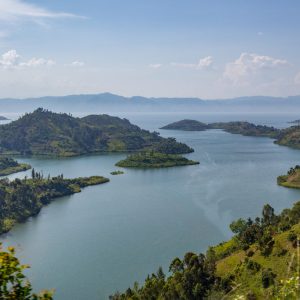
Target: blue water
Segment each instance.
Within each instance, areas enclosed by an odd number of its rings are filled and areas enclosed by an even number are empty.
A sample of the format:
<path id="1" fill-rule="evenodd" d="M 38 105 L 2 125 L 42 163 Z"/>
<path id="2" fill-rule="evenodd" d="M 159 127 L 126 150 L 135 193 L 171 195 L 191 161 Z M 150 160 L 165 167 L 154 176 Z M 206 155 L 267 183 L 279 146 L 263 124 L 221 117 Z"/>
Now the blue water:
<path id="1" fill-rule="evenodd" d="M 292 166 L 299 164 L 300 151 L 274 144 L 272 139 L 234 135 L 218 130 L 199 132 L 160 131 L 163 136 L 172 136 L 194 148 L 195 152 L 186 156 L 200 161 L 201 165 L 154 170 L 134 170 L 126 169 L 124 175 L 111 176 L 110 172 L 116 169 L 115 163 L 126 156 L 125 154 L 110 154 L 58 159 L 36 158 L 19 158 L 46 174 L 56 175 L 62 173 L 67 177 L 102 175 L 110 178 L 111 182 L 103 185 L 85 188 L 81 193 L 59 199 L 44 208 L 38 216 L 31 219 L 24 224 L 17 225 L 10 233 L 1 239 L 5 245 L 16 245 L 22 262 L 33 266 L 27 273 L 36 290 L 53 287 L 56 291 L 56 299 L 70 300 L 83 299 L 107 299 L 109 295 L 118 290 L 124 290 L 135 281 L 143 281 L 147 274 L 156 271 L 160 264 L 166 270 L 171 259 L 188 251 L 203 252 L 209 246 L 227 239 L 231 234 L 228 228 L 229 223 L 236 218 L 259 215 L 264 204 L 269 203 L 278 211 L 300 199 L 300 191 L 277 186 L 275 177 L 284 173 Z M 136 114 L 123 116 L 146 129 L 156 130 L 167 123 L 185 118 L 193 118 L 204 122 L 242 120 L 281 127 L 288 126 L 287 122 L 299 117 L 291 115 L 218 115 Z M 21 177 L 31 173 L 28 171 L 10 176 L 10 178 Z"/>

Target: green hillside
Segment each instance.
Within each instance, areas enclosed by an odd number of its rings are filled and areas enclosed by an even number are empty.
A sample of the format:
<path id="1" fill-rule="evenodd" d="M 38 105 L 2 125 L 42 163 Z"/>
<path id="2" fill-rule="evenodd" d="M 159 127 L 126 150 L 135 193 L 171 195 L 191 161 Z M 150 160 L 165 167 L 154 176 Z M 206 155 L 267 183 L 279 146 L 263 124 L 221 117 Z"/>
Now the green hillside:
<path id="1" fill-rule="evenodd" d="M 106 115 L 92 115 L 82 118 L 76 118 L 67 114 L 58 114 L 40 108 L 32 113 L 26 114 L 18 120 L 5 125 L 0 125 L 0 153 L 5 154 L 47 155 L 62 156 L 71 156 L 91 153 L 104 152 L 136 151 L 138 150 L 151 149 L 159 152 L 171 154 L 189 153 L 194 150 L 184 144 L 176 142 L 174 138 L 161 138 L 157 132 L 150 132 L 130 123 L 127 119 L 123 119 Z"/>
<path id="2" fill-rule="evenodd" d="M 133 287 L 128 289 L 123 293 L 117 293 L 110 298 L 114 300 L 127 299 L 158 299 L 162 300 L 181 299 L 195 300 L 208 299 L 284 299 L 295 300 L 300 298 L 298 270 L 299 262 L 300 208 L 300 202 L 298 202 L 290 209 L 285 209 L 278 215 L 274 214 L 274 209 L 269 205 L 265 205 L 262 211 L 262 216 L 254 219 L 238 219 L 229 226 L 234 234 L 231 240 L 209 248 L 206 254 L 186 253 L 183 259 L 174 258 L 170 265 L 168 277 L 160 267 L 157 272 L 149 275 L 140 287 L 136 282 Z"/>

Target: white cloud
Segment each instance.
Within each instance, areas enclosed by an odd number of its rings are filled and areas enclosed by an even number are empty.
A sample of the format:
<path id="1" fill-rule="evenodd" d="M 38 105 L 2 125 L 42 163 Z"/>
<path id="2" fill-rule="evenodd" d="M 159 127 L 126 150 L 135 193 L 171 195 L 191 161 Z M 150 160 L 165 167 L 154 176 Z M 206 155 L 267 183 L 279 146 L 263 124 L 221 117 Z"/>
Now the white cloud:
<path id="1" fill-rule="evenodd" d="M 73 61 L 70 65 L 70 66 L 77 67 L 81 67 L 85 66 L 85 63 L 81 61 Z"/>
<path id="2" fill-rule="evenodd" d="M 16 51 L 17 50 L 11 50 L 3 54 L 2 55 L 2 59 L 0 61 L 0 66 L 6 68 L 14 67 L 18 65 L 18 62 L 20 57 Z"/>
<path id="3" fill-rule="evenodd" d="M 265 70 L 277 69 L 281 67 L 289 65 L 288 61 L 283 59 L 278 59 L 268 56 L 263 55 L 259 55 L 252 53 L 242 53 L 239 58 L 232 62 L 227 64 L 225 68 L 224 75 L 223 73 L 224 78 L 228 79 L 234 83 L 234 84 L 238 84 L 242 82 L 247 77 Z"/>
<path id="4" fill-rule="evenodd" d="M 295 84 L 300 85 L 300 72 L 297 74 L 296 75 L 294 79 Z"/>
<path id="5" fill-rule="evenodd" d="M 76 17 L 80 17 L 70 13 L 60 12 L 56 12 L 48 10 L 33 4 L 30 4 L 21 0 L 0 0 L 0 19 L 7 21 L 17 20 L 21 18 L 61 18 Z"/>
<path id="6" fill-rule="evenodd" d="M 212 56 L 207 56 L 207 57 L 200 59 L 199 63 L 198 64 L 198 68 L 201 69 L 207 68 L 211 67 L 213 63 L 213 59 Z"/>
<path id="7" fill-rule="evenodd" d="M 21 58 L 21 57 L 17 52 L 16 50 L 12 49 L 3 54 L 2 54 L 0 62 L 0 67 L 7 69 L 10 68 L 10 69 L 22 67 L 30 67 L 47 66 L 51 66 L 55 65 L 55 61 L 47 59 L 41 58 L 32 58 L 26 62 L 20 62 Z"/>
<path id="8" fill-rule="evenodd" d="M 30 67 L 47 66 L 52 66 L 56 64 L 55 61 L 42 58 L 33 58 L 26 62 L 24 62 L 19 64 L 19 66 L 24 67 Z"/>
<path id="9" fill-rule="evenodd" d="M 211 56 L 206 56 L 208 57 L 201 58 L 198 63 L 199 64 L 185 63 L 172 62 L 170 65 L 174 67 L 178 67 L 187 68 L 203 70 L 204 69 L 211 69 L 213 65 L 213 57 Z"/>
<path id="10" fill-rule="evenodd" d="M 156 63 L 158 64 L 150 64 L 149 67 L 153 69 L 158 69 L 162 67 L 162 64 Z"/>

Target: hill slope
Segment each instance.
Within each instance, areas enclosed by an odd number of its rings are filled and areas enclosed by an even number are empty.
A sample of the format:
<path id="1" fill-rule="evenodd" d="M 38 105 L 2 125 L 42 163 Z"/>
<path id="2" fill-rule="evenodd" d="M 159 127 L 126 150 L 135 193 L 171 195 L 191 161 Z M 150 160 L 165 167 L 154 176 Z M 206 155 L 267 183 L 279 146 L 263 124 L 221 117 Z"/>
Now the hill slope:
<path id="1" fill-rule="evenodd" d="M 19 119 L 8 124 L 0 126 L 0 153 L 19 154 L 51 155 L 60 156 L 70 156 L 90 153 L 101 152 L 134 151 L 148 149 L 152 149 L 159 152 L 171 154 L 175 154 L 188 153 L 194 150 L 184 144 L 176 142 L 174 138 L 162 138 L 156 133 L 140 129 L 138 126 L 131 124 L 128 120 L 106 115 L 92 115 L 82 118 L 76 118 L 66 114 L 57 114 L 40 108 L 31 113 L 25 115 Z"/>

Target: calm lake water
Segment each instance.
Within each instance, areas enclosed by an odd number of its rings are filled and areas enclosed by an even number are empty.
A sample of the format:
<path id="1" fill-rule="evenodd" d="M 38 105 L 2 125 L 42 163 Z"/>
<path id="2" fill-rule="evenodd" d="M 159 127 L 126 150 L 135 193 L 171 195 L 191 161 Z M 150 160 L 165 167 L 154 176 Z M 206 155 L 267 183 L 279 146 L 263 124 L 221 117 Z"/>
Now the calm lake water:
<path id="1" fill-rule="evenodd" d="M 116 169 L 113 165 L 126 154 L 112 154 L 59 159 L 35 158 L 22 158 L 18 160 L 29 163 L 37 170 L 47 174 L 56 175 L 62 173 L 67 177 L 102 175 L 110 178 L 112 182 L 99 186 L 86 188 L 81 193 L 59 199 L 43 209 L 39 215 L 24 224 L 18 225 L 7 235 L 0 239 L 4 244 L 17 246 L 19 256 L 23 262 L 32 266 L 27 274 L 36 289 L 53 288 L 57 291 L 55 299 L 69 300 L 86 299 L 92 300 L 107 299 L 109 295 L 118 290 L 124 290 L 135 281 L 143 281 L 147 274 L 156 271 L 160 264 L 166 270 L 172 258 L 184 255 L 186 251 L 204 252 L 208 246 L 221 242 L 231 236 L 228 226 L 231 221 L 240 217 L 254 217 L 260 214 L 263 204 L 268 203 L 279 211 L 300 199 L 300 190 L 285 189 L 276 185 L 276 177 L 286 172 L 290 167 L 300 163 L 300 151 L 291 149 L 273 144 L 273 140 L 266 138 L 247 137 L 229 134 L 219 130 L 200 132 L 161 131 L 162 136 L 172 136 L 194 148 L 195 152 L 186 157 L 200 161 L 201 165 L 155 170 L 125 170 L 125 175 L 111 176 L 110 172 Z M 162 125 L 185 118 L 192 118 L 206 122 L 219 121 L 244 120 L 280 127 L 288 126 L 287 122 L 300 117 L 291 115 L 177 115 L 152 114 L 144 115 L 123 115 L 134 123 L 146 129 L 157 130 Z M 12 175 L 10 178 L 21 177 L 31 171 Z"/>

